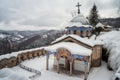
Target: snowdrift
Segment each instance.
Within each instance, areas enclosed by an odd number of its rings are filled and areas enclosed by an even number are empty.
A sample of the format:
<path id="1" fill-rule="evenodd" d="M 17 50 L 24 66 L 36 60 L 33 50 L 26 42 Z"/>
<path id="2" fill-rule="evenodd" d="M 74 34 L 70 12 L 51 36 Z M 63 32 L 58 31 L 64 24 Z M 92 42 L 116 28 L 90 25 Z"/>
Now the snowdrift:
<path id="1" fill-rule="evenodd" d="M 104 44 L 103 47 L 107 49 L 107 53 L 109 54 L 108 63 L 110 67 L 114 70 L 117 70 L 120 65 L 120 31 L 110 31 L 112 32 L 107 32 L 97 37 L 97 39 L 101 40 L 101 42 L 102 40 Z"/>
<path id="2" fill-rule="evenodd" d="M 8 68 L 3 68 L 5 69 L 1 69 L 0 72 L 0 80 L 30 80 L 24 76 L 14 72 L 12 69 Z"/>

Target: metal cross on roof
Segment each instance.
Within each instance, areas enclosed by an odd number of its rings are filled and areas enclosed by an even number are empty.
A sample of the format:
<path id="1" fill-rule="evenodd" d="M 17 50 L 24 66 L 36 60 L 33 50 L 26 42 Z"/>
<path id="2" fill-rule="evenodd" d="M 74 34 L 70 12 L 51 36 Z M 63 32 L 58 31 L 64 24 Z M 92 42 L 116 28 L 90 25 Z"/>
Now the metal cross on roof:
<path id="1" fill-rule="evenodd" d="M 81 4 L 80 6 L 79 1 L 76 6 L 77 8 L 78 6 L 78 14 L 80 14 L 80 8 Z"/>

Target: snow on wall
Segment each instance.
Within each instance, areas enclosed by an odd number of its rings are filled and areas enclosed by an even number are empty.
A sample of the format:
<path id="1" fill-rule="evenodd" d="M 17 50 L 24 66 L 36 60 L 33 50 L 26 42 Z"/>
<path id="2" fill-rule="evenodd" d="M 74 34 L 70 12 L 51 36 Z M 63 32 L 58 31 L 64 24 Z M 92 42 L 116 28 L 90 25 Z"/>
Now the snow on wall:
<path id="1" fill-rule="evenodd" d="M 110 65 L 110 67 L 114 69 L 115 71 L 120 65 L 120 31 L 110 31 L 112 32 L 108 32 L 103 34 L 96 38 L 98 39 L 104 42 L 104 43 L 103 47 L 106 48 L 107 48 L 107 53 L 109 53 L 109 57 L 108 61 Z"/>
<path id="2" fill-rule="evenodd" d="M 10 53 L 3 55 L 0 56 L 0 60 L 4 59 L 5 58 L 17 57 L 18 54 L 29 52 L 37 50 L 44 48 L 42 47 L 38 48 L 35 48 L 26 50 L 15 52 Z"/>

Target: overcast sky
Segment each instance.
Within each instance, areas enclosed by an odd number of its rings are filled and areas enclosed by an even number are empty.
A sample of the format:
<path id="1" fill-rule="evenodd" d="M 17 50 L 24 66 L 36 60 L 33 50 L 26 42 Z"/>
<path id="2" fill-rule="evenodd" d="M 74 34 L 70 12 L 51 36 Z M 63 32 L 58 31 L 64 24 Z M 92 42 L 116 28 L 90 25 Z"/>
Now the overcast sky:
<path id="1" fill-rule="evenodd" d="M 61 28 L 61 24 L 65 23 L 66 21 L 70 21 L 71 17 L 72 19 L 71 13 L 77 11 L 77 8 L 75 6 L 79 1 L 82 6 L 81 7 L 81 12 L 85 17 L 89 15 L 90 10 L 95 2 L 96 6 L 97 5 L 100 17 L 118 17 L 117 11 L 120 4 L 120 0 L 0 0 L 0 29 L 5 30 L 31 30 L 48 29 L 56 29 Z"/>

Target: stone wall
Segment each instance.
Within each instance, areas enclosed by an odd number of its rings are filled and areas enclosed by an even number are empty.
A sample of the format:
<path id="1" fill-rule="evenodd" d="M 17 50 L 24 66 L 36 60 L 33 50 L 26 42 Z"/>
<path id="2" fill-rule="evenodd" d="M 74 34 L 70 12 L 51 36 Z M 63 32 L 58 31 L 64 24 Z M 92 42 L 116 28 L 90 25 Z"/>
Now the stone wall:
<path id="1" fill-rule="evenodd" d="M 0 60 L 0 69 L 7 67 L 13 67 L 19 64 L 23 61 L 30 59 L 34 59 L 33 58 L 41 56 L 46 54 L 46 51 L 44 49 L 40 49 L 38 50 L 30 51 L 22 53 L 17 55 L 17 57 L 3 58 L 5 59 Z"/>

